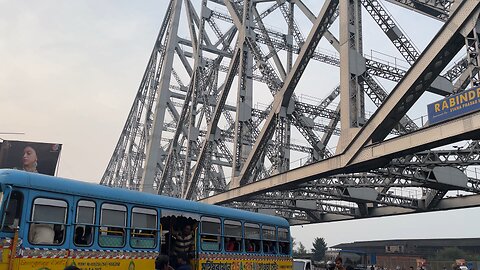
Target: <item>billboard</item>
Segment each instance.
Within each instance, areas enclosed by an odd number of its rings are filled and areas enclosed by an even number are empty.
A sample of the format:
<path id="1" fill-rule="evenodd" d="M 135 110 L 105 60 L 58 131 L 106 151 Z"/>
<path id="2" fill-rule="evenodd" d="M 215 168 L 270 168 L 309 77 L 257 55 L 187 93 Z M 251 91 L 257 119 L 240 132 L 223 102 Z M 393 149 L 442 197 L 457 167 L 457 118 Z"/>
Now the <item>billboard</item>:
<path id="1" fill-rule="evenodd" d="M 39 142 L 17 141 L 10 141 L 4 140 L 0 146 L 0 168 L 10 168 L 51 175 L 55 174 L 61 148 L 62 144 L 43 143 Z"/>
<path id="2" fill-rule="evenodd" d="M 433 124 L 441 122 L 447 120 L 455 118 L 480 109 L 480 87 L 475 87 L 450 96 L 443 99 L 435 102 L 427 106 L 429 124 Z"/>

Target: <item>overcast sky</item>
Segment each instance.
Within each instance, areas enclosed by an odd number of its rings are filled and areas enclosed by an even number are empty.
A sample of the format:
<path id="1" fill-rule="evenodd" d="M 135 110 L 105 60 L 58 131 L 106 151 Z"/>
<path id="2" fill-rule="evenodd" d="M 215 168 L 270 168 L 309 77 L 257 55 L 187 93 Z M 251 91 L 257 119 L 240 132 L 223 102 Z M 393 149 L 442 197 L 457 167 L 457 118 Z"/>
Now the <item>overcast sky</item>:
<path id="1" fill-rule="evenodd" d="M 0 138 L 11 140 L 28 140 L 63 144 L 62 152 L 58 175 L 93 182 L 99 182 L 121 132 L 139 85 L 163 17 L 166 0 L 145 0 L 141 1 L 103 0 L 62 1 L 58 0 L 0 0 L 0 134 Z M 480 208 L 453 211 L 363 220 L 296 227 L 292 230 L 297 242 L 301 242 L 309 249 L 314 237 L 324 237 L 329 245 L 352 241 L 403 238 L 478 237 L 478 225 L 480 221 Z M 394 18 L 405 21 L 401 27 L 410 28 L 409 34 L 430 37 L 436 33 L 432 30 L 416 31 L 411 30 L 426 22 L 438 28 L 439 23 L 431 20 L 412 20 L 409 14 L 398 7 L 391 12 L 399 15 Z M 419 38 L 417 45 L 423 48 L 430 40 Z M 25 132 L 25 135 L 7 135 L 8 132 Z M 320 6 L 317 1 L 309 0 L 304 3 Z"/>

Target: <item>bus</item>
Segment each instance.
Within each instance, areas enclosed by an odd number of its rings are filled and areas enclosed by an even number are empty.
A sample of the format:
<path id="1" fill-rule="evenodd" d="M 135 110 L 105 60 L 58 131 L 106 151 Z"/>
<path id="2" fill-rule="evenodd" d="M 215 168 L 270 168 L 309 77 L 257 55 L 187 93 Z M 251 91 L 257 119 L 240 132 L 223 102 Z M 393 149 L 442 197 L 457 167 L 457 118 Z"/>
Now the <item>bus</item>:
<path id="1" fill-rule="evenodd" d="M 172 265 L 176 265 L 176 258 L 186 256 L 193 269 L 206 270 L 292 270 L 292 257 L 289 222 L 283 218 L 224 207 L 134 191 L 11 169 L 0 169 L 0 221 L 0 270 L 12 269 L 61 270 L 70 265 L 74 265 L 83 270 L 107 270 L 114 269 L 143 270 L 154 269 L 154 259 L 160 254 L 168 255 Z M 179 240 L 190 226 L 190 244 Z"/>

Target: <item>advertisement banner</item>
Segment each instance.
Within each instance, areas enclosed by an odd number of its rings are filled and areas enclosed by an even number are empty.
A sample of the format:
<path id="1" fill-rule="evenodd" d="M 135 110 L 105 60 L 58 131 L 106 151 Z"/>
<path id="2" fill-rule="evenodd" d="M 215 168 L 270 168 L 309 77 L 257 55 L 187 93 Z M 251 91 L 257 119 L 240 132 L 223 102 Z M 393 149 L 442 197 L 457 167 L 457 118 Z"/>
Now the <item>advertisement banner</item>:
<path id="1" fill-rule="evenodd" d="M 0 168 L 10 168 L 45 174 L 53 176 L 55 173 L 61 149 L 61 144 L 35 142 L 21 141 L 10 141 L 4 140 L 0 147 Z"/>
<path id="2" fill-rule="evenodd" d="M 427 105 L 428 114 L 428 118 L 429 124 L 434 124 L 460 116 L 464 115 L 471 112 L 476 111 L 480 109 L 480 86 L 475 88 L 469 89 L 435 102 L 431 104 Z"/>

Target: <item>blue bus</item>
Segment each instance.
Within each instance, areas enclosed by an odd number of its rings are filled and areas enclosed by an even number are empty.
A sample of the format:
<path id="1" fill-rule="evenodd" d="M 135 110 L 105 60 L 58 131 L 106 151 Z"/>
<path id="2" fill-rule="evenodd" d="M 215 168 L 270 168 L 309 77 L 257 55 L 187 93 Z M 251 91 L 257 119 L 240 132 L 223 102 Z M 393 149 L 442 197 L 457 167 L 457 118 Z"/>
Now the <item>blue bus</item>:
<path id="1" fill-rule="evenodd" d="M 60 270 L 69 265 L 75 265 L 83 270 L 138 269 L 154 269 L 154 259 L 159 254 L 169 255 L 171 264 L 182 263 L 176 258 L 186 258 L 192 269 L 205 270 L 275 270 L 292 268 L 292 259 L 289 222 L 283 218 L 163 196 L 116 188 L 17 170 L 1 169 L 0 174 L 1 201 L 0 212 L 1 221 L 0 230 L 0 270 L 25 269 Z"/>

